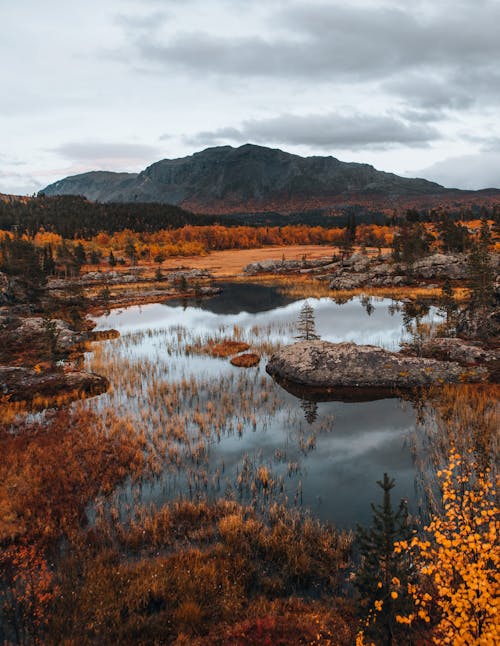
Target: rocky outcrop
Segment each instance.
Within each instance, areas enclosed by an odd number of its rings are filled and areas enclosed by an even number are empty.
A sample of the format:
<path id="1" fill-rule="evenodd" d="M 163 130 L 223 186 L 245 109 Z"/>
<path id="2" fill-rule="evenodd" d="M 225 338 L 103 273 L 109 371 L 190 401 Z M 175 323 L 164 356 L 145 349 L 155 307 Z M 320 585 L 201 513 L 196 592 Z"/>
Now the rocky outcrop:
<path id="1" fill-rule="evenodd" d="M 124 271 L 88 272 L 80 276 L 79 283 L 84 286 L 103 285 L 130 284 L 138 282 L 157 282 L 157 276 L 146 276 L 148 270 L 142 267 L 132 267 Z M 173 283 L 180 281 L 195 281 L 205 279 L 212 279 L 213 276 L 209 270 L 199 269 L 171 270 L 162 270 L 162 281 Z M 58 279 L 54 279 L 49 282 L 49 289 L 59 290 L 65 286 L 65 282 Z"/>
<path id="2" fill-rule="evenodd" d="M 484 309 L 469 307 L 465 308 L 459 315 L 457 325 L 457 333 L 461 336 L 468 339 L 491 339 L 500 335 L 500 309 L 498 305 L 500 302 L 500 298 L 497 297 L 497 304 Z"/>
<path id="3" fill-rule="evenodd" d="M 327 259 L 303 260 L 270 259 L 268 260 L 263 260 L 251 263 L 245 266 L 243 271 L 245 275 L 250 276 L 266 273 L 278 274 L 298 272 L 303 273 L 311 273 L 320 268 L 324 271 L 331 267 L 331 260 Z"/>
<path id="4" fill-rule="evenodd" d="M 468 275 L 468 267 L 466 254 L 446 254 L 436 253 L 425 257 L 413 263 L 411 270 L 414 276 L 418 278 L 431 279 L 436 278 L 456 280 L 466 279 Z"/>
<path id="5" fill-rule="evenodd" d="M 16 276 L 10 276 L 0 271 L 0 306 L 4 305 L 21 304 L 19 303 L 33 305 L 29 302 L 33 300 L 33 296 L 27 286 L 25 282 Z"/>
<path id="6" fill-rule="evenodd" d="M 119 197 L 127 195 L 128 191 L 133 188 L 137 175 L 136 173 L 124 173 L 104 171 L 93 171 L 73 176 L 67 177 L 52 184 L 40 192 L 48 196 L 57 195 L 81 195 L 92 201 L 121 201 Z M 132 197 L 131 199 L 123 201 L 133 201 Z"/>
<path id="7" fill-rule="evenodd" d="M 0 394 L 11 402 L 30 401 L 38 397 L 49 400 L 62 395 L 95 395 L 105 392 L 109 386 L 108 380 L 100 375 L 83 371 L 64 372 L 55 370 L 46 372 L 42 372 L 22 367 L 10 367 L 0 366 Z"/>
<path id="8" fill-rule="evenodd" d="M 462 365 L 468 365 L 489 364 L 498 361 L 500 357 L 498 350 L 489 350 L 468 341 L 456 337 L 448 338 L 435 337 L 426 341 L 419 348 L 420 356 L 456 362 Z M 403 344 L 402 348 L 402 352 L 411 354 L 413 351 L 411 344 Z"/>
<path id="9" fill-rule="evenodd" d="M 376 346 L 342 343 L 336 344 L 323 341 L 303 341 L 283 348 L 272 355 L 266 369 L 269 374 L 281 382 L 325 390 L 342 388 L 405 389 L 430 385 L 436 383 L 470 381 L 481 381 L 487 374 L 483 368 L 464 369 L 454 362 L 446 362 L 425 358 L 409 357 L 388 351 Z"/>
<path id="10" fill-rule="evenodd" d="M 331 289 L 338 290 L 350 290 L 362 287 L 386 287 L 410 285 L 416 282 L 432 279 L 464 279 L 468 276 L 467 259 L 464 254 L 454 254 L 446 255 L 437 253 L 428 256 L 414 263 L 410 266 L 394 263 L 389 260 L 370 259 L 360 254 L 355 254 L 347 260 L 339 263 L 335 266 L 333 275 L 329 276 Z"/>
<path id="11" fill-rule="evenodd" d="M 8 302 L 9 279 L 6 273 L 0 272 L 0 305 Z"/>
<path id="12" fill-rule="evenodd" d="M 262 273 L 283 274 L 290 273 L 315 274 L 320 278 L 328 281 L 332 290 L 351 290 L 363 287 L 395 287 L 408 285 L 431 279 L 465 279 L 467 275 L 467 257 L 463 254 L 444 255 L 439 253 L 433 254 L 416 262 L 411 266 L 395 263 L 388 256 L 371 258 L 358 252 L 346 259 L 334 261 L 327 258 L 309 261 L 305 260 L 267 260 L 251 263 L 244 268 L 245 275 L 254 275 Z"/>
<path id="13" fill-rule="evenodd" d="M 83 340 L 83 335 L 73 331 L 66 322 L 59 319 L 45 319 L 41 317 L 18 318 L 16 325 L 16 334 L 19 344 L 28 344 L 33 343 L 35 338 L 43 338 L 47 344 L 53 344 L 53 351 L 60 353 L 66 353 L 75 345 Z"/>

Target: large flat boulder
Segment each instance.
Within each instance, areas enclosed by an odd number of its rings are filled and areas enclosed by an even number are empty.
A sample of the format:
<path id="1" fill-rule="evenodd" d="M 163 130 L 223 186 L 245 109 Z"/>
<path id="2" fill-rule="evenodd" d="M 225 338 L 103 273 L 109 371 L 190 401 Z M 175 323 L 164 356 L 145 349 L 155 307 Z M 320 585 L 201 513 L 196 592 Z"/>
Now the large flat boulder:
<path id="1" fill-rule="evenodd" d="M 279 382 L 326 390 L 338 388 L 406 389 L 430 385 L 436 383 L 452 383 L 481 381 L 486 378 L 487 371 L 482 368 L 463 368 L 458 363 L 442 361 L 426 358 L 404 356 L 398 353 L 390 352 L 376 346 L 347 343 L 336 344 L 319 340 L 317 341 L 302 341 L 283 348 L 272 355 L 266 368 L 267 372 Z"/>
<path id="2" fill-rule="evenodd" d="M 31 369 L 20 367 L 0 366 L 0 396 L 6 397 L 8 401 L 13 402 L 25 401 L 29 402 L 38 397 L 50 399 L 63 395 L 73 394 L 77 396 L 91 396 L 103 393 L 108 389 L 109 383 L 106 378 L 96 374 L 84 371 L 78 371 L 64 372 L 60 370 L 51 370 L 47 372 L 39 372 Z"/>

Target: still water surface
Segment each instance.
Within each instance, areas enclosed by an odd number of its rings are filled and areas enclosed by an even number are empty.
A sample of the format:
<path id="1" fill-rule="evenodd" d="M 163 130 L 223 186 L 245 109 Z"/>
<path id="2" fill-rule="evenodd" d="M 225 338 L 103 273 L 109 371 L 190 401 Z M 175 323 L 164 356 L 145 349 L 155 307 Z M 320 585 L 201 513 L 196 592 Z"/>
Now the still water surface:
<path id="1" fill-rule="evenodd" d="M 314 515 L 344 528 L 371 521 L 370 502 L 380 501 L 380 490 L 375 483 L 387 472 L 396 479 L 394 502 L 406 497 L 416 512 L 415 473 L 409 448 L 416 417 L 412 405 L 396 398 L 356 403 L 334 401 L 317 403 L 296 398 L 274 383 L 265 371 L 266 355 L 257 368 L 234 368 L 227 359 L 213 358 L 191 350 L 208 338 L 239 336 L 257 349 L 271 351 L 267 344 L 279 345 L 294 342 L 296 319 L 304 301 L 288 298 L 271 286 L 227 284 L 219 296 L 197 301 L 175 301 L 116 310 L 97 319 L 97 329 L 117 328 L 122 337 L 104 343 L 101 352 L 113 384 L 113 391 L 88 402 L 92 406 L 112 406 L 118 413 L 153 435 L 170 419 L 180 420 L 188 437 L 189 451 L 180 440 L 176 445 L 184 452 L 186 468 L 167 464 L 156 482 L 140 491 L 140 501 L 160 503 L 174 498 L 230 496 L 250 503 L 255 498 L 278 499 L 310 509 Z M 316 330 L 323 340 L 378 344 L 395 350 L 406 334 L 401 313 L 386 299 L 372 300 L 370 304 L 357 298 L 340 305 L 331 299 L 309 299 L 315 313 Z M 256 475 L 259 467 L 265 467 L 276 486 L 266 488 Z M 179 394 L 178 418 L 167 400 L 173 390 Z M 86 359 L 92 369 L 93 354 Z"/>

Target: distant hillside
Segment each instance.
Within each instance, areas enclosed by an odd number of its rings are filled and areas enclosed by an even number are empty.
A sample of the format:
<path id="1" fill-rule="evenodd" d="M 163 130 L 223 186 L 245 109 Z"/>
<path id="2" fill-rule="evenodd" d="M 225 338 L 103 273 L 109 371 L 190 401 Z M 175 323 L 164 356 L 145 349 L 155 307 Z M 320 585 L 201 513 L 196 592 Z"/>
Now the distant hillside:
<path id="1" fill-rule="evenodd" d="M 155 203 L 110 203 L 92 202 L 81 196 L 39 196 L 34 198 L 0 195 L 0 230 L 11 230 L 15 228 L 19 231 L 33 235 L 41 229 L 58 233 L 67 238 L 92 236 L 102 231 L 111 233 L 126 229 L 131 229 L 137 232 L 148 232 L 171 228 L 178 228 L 187 225 L 211 225 L 217 220 L 214 216 L 204 216 L 191 213 L 177 206 Z"/>
<path id="2" fill-rule="evenodd" d="M 237 148 L 226 146 L 210 148 L 183 158 L 163 160 L 153 164 L 139 174 L 117 173 L 99 171 L 68 177 L 46 187 L 42 192 L 47 195 L 81 194 L 89 199 L 105 202 L 155 202 L 175 204 L 197 213 L 228 213 L 264 211 L 291 212 L 358 200 L 362 202 L 369 196 L 376 200 L 411 198 L 440 195 L 449 191 L 438 184 L 422 179 L 410 179 L 377 170 L 372 165 L 342 162 L 333 157 L 304 157 L 256 145 L 247 144 Z"/>
<path id="3" fill-rule="evenodd" d="M 42 191 L 48 196 L 65 195 L 81 195 L 92 201 L 109 202 L 128 202 L 133 200 L 128 193 L 138 176 L 136 173 L 119 173 L 104 171 L 94 171 L 68 177 L 52 184 Z"/>

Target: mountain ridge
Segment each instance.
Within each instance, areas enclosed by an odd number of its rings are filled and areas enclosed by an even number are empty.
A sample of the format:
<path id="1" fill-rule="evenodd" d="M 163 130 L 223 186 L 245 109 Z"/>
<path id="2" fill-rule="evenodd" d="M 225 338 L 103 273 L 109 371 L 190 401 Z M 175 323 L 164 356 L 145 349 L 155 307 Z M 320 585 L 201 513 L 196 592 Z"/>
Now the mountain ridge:
<path id="1" fill-rule="evenodd" d="M 41 191 L 45 195 L 79 194 L 95 201 L 110 202 L 156 202 L 174 204 L 198 213 L 239 213 L 247 211 L 273 211 L 290 213 L 306 208 L 320 208 L 369 199 L 375 202 L 385 202 L 402 198 L 417 200 L 456 193 L 471 193 L 445 187 L 421 178 L 404 178 L 392 173 L 377 170 L 372 165 L 353 162 L 343 162 L 332 156 L 316 156 L 304 157 L 277 149 L 251 144 L 245 144 L 239 147 L 225 146 L 212 147 L 185 157 L 159 160 L 138 173 L 115 173 L 111 171 L 92 171 L 58 180 Z"/>

